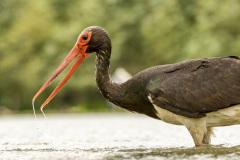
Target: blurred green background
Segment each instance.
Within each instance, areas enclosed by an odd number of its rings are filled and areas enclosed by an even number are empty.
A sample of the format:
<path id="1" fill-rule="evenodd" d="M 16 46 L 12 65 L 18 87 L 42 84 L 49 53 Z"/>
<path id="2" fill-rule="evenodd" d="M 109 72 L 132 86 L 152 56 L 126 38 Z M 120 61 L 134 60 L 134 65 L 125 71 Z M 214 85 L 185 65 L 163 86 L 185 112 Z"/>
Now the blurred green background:
<path id="1" fill-rule="evenodd" d="M 89 1 L 79 0 L 0 0 L 0 113 L 4 113 L 8 111 L 21 112 L 30 112 L 32 108 L 31 105 L 31 100 L 33 96 L 41 86 L 54 71 L 76 42 L 78 36 L 84 28 L 93 25 L 99 25 L 106 29 L 112 38 L 113 50 L 111 61 L 111 74 L 118 67 L 123 67 L 132 74 L 134 74 L 148 67 L 156 65 L 170 63 L 197 58 L 219 56 L 240 55 L 240 0 L 204 0 L 93 0 Z M 95 83 L 95 56 L 92 55 L 83 63 L 61 92 L 49 103 L 46 109 L 63 112 L 98 111 L 107 110 L 105 99 L 100 94 Z M 61 79 L 66 74 L 66 70 L 58 78 L 45 92 L 40 95 L 36 102 L 37 109 L 53 90 Z"/>

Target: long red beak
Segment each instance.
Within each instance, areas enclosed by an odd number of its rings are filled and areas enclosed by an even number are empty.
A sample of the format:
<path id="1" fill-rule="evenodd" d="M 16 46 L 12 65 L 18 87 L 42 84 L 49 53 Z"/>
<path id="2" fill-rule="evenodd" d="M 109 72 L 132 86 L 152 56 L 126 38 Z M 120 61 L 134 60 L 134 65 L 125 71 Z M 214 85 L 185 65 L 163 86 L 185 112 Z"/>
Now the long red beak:
<path id="1" fill-rule="evenodd" d="M 61 89 L 64 85 L 69 79 L 78 67 L 82 62 L 88 55 L 86 52 L 86 50 L 88 46 L 86 45 L 80 45 L 77 43 L 70 52 L 67 56 L 62 62 L 56 70 L 45 83 L 35 95 L 32 100 L 33 108 L 34 106 L 34 102 L 39 95 L 45 90 L 58 75 L 62 72 L 75 57 L 77 58 L 75 62 L 65 77 L 59 84 L 47 99 L 41 106 L 41 111 L 51 100 Z"/>

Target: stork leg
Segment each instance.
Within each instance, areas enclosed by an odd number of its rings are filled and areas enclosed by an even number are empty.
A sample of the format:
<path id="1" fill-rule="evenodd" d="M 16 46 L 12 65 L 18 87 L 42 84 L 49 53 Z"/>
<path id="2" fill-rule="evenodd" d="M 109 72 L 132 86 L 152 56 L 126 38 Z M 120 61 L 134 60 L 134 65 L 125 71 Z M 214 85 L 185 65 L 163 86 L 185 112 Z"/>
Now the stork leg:
<path id="1" fill-rule="evenodd" d="M 204 136 L 203 138 L 203 142 L 202 140 L 203 144 L 210 144 L 211 142 L 211 137 L 213 134 L 213 128 L 211 127 L 207 127 L 207 131 Z"/>
<path id="2" fill-rule="evenodd" d="M 206 122 L 205 118 L 201 118 L 197 119 L 192 119 L 188 121 L 184 124 L 190 133 L 192 137 L 196 147 L 203 146 L 201 145 L 206 144 L 203 142 L 209 143 L 210 139 L 211 131 L 208 133 L 206 126 Z"/>

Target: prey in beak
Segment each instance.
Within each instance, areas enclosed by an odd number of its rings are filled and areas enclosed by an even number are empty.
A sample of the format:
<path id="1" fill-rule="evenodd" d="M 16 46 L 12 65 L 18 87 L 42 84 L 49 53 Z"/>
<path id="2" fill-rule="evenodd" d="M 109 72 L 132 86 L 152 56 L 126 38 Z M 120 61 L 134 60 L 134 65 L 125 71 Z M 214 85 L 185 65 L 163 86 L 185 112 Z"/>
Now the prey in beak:
<path id="1" fill-rule="evenodd" d="M 77 59 L 67 74 L 64 78 L 58 85 L 55 89 L 51 94 L 41 106 L 41 110 L 43 113 L 43 108 L 47 105 L 62 88 L 82 62 L 88 55 L 90 53 L 87 53 L 88 44 L 91 38 L 92 34 L 93 33 L 89 30 L 90 31 L 83 31 L 80 35 L 75 45 L 69 53 L 56 70 L 50 77 L 43 85 L 35 95 L 32 100 L 32 104 L 34 112 L 35 117 L 36 117 L 35 112 L 34 103 L 36 99 L 51 83 L 68 65 L 75 57 Z"/>

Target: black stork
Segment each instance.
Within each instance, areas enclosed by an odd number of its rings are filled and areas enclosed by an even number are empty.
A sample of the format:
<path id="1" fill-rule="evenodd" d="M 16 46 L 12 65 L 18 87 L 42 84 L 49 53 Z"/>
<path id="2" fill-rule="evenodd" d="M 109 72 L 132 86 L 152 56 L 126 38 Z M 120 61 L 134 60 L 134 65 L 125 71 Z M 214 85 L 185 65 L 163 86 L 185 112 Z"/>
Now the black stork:
<path id="1" fill-rule="evenodd" d="M 213 127 L 240 124 L 240 57 L 236 56 L 198 59 L 172 64 L 155 66 L 147 69 L 140 72 L 124 83 L 118 84 L 113 82 L 109 75 L 109 68 L 111 52 L 111 41 L 109 35 L 103 28 L 96 26 L 92 26 L 83 30 L 73 48 L 57 69 L 35 95 L 32 100 L 33 104 L 35 100 L 39 95 L 62 71 L 75 57 L 76 61 L 66 76 L 42 105 L 41 109 L 56 95 L 71 76 L 84 59 L 94 51 L 96 54 L 96 82 L 101 93 L 106 99 L 119 106 L 130 111 L 135 112 L 176 125 L 184 125 L 188 130 L 192 137 L 196 147 L 210 143 L 213 132 Z"/>

